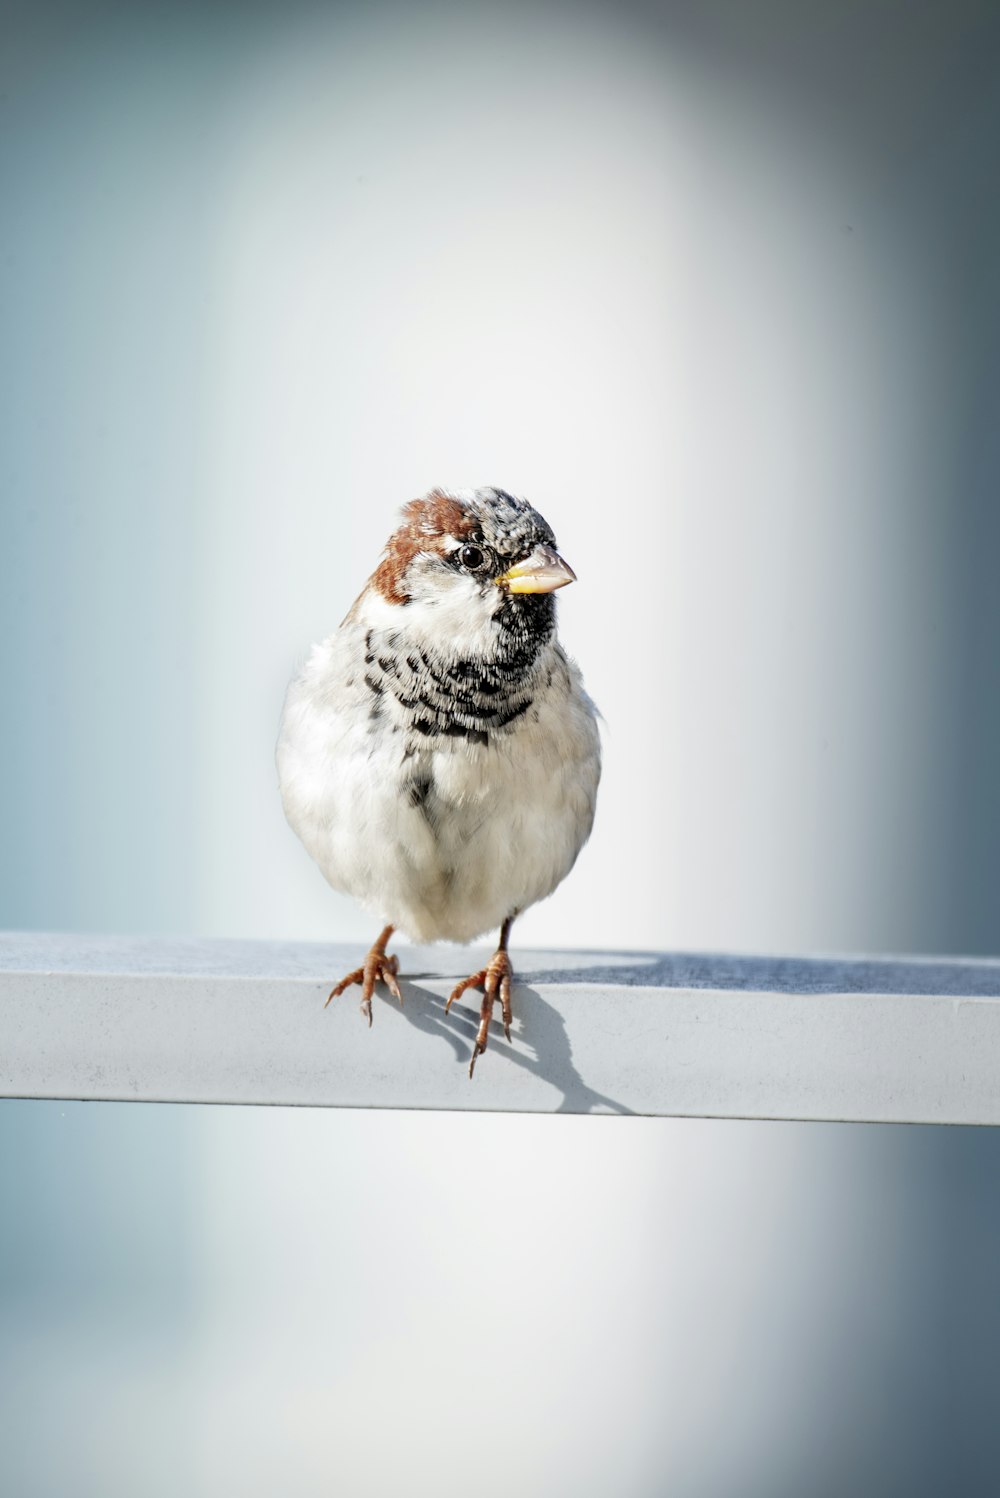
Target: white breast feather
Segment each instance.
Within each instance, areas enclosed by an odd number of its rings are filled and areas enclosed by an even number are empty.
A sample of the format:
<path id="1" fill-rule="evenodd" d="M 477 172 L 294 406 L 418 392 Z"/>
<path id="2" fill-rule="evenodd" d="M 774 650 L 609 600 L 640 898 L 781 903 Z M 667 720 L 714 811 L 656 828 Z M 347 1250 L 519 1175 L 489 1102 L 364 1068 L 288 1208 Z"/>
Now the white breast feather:
<path id="1" fill-rule="evenodd" d="M 552 681 L 534 692 L 532 705 L 508 732 L 493 734 L 485 747 L 461 738 L 435 738 L 404 761 L 404 734 L 371 731 L 370 704 L 357 680 L 365 620 L 346 624 L 315 650 L 287 693 L 277 752 L 279 780 L 286 817 L 332 886 L 357 898 L 380 920 L 398 926 L 413 939 L 469 941 L 550 894 L 570 870 L 591 829 L 600 769 L 600 751 L 595 709 L 585 693 L 579 671 L 556 645 L 549 646 Z M 434 819 L 409 801 L 406 788 L 415 772 L 430 774 L 434 788 Z M 392 607 L 374 599 L 372 610 Z"/>

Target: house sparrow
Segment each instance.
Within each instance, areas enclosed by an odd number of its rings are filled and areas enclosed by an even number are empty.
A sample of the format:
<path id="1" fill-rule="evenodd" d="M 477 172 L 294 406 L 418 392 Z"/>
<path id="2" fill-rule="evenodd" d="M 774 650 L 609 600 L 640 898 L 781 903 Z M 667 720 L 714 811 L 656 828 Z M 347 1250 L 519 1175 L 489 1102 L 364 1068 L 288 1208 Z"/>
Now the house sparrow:
<path id="1" fill-rule="evenodd" d="M 510 1040 L 512 969 L 507 944 L 514 917 L 551 893 L 569 872 L 592 827 L 601 764 L 596 709 L 584 690 L 580 673 L 557 642 L 554 591 L 576 578 L 557 552 L 551 527 L 527 502 L 494 487 L 470 491 L 435 491 L 407 505 L 376 569 L 338 630 L 315 648 L 287 691 L 277 748 L 278 775 L 285 816 L 333 888 L 353 895 L 385 924 L 362 966 L 335 985 L 326 1003 L 356 982 L 362 986 L 362 1012 L 371 1024 L 371 997 L 379 980 L 399 999 L 398 961 L 385 946 L 397 926 L 418 942 L 470 940 L 499 926 L 499 947 L 487 966 L 455 986 L 447 1008 L 469 987 L 483 988 L 481 1017 L 469 1072 L 486 1048 L 494 1001 L 500 997 L 505 1034 Z"/>

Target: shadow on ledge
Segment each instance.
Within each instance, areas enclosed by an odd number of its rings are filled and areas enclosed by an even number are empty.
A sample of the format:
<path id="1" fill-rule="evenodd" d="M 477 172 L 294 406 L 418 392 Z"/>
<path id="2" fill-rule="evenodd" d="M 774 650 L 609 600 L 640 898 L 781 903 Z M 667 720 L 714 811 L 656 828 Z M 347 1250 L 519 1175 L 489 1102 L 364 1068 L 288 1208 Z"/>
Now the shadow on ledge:
<path id="1" fill-rule="evenodd" d="M 937 958 L 823 958 L 751 956 L 696 953 L 645 953 L 600 955 L 580 953 L 578 960 L 555 969 L 530 968 L 526 957 L 517 975 L 522 984 L 590 984 L 691 989 L 739 990 L 783 993 L 837 993 L 934 995 L 970 997 L 1000 997 L 1000 960 Z"/>
<path id="2" fill-rule="evenodd" d="M 500 1007 L 498 1002 L 486 1052 L 477 1061 L 476 1075 L 467 1084 L 474 1089 L 483 1068 L 511 1062 L 561 1091 L 562 1100 L 554 1113 L 609 1112 L 634 1116 L 634 1111 L 588 1086 L 573 1064 L 572 1050 L 562 1014 L 538 992 L 515 977 L 512 998 L 516 1029 L 512 1043 L 506 1041 L 499 1019 Z M 470 1003 L 456 1003 L 447 1015 L 445 1011 L 446 1000 L 401 973 L 400 982 L 404 997 L 402 1015 L 416 1028 L 445 1042 L 453 1051 L 456 1064 L 467 1072 L 479 1023 L 479 992 L 469 994 Z M 379 988 L 375 995 L 395 1007 L 396 1002 Z"/>

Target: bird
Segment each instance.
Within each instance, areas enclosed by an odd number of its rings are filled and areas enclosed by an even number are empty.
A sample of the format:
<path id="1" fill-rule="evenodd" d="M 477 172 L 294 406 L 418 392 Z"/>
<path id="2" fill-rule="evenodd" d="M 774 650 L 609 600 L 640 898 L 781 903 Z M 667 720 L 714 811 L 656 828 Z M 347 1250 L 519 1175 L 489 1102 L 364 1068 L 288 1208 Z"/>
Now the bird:
<path id="1" fill-rule="evenodd" d="M 405 505 L 374 571 L 338 629 L 313 648 L 285 694 L 276 753 L 279 789 L 286 819 L 331 886 L 356 898 L 383 926 L 362 964 L 334 985 L 326 1004 L 357 983 L 362 989 L 361 1011 L 371 1025 L 375 985 L 381 981 L 401 1003 L 397 959 L 386 947 L 397 929 L 421 944 L 442 940 L 465 944 L 499 927 L 498 947 L 487 965 L 456 984 L 445 1011 L 471 987 L 484 991 L 469 1076 L 486 1048 L 495 1002 L 499 998 L 506 1039 L 511 1040 L 513 970 L 508 948 L 514 919 L 556 889 L 570 871 L 592 828 L 601 769 L 599 714 L 584 688 L 580 671 L 558 642 L 554 593 L 577 578 L 557 550 L 553 529 L 531 504 L 499 487 L 436 489 Z"/>

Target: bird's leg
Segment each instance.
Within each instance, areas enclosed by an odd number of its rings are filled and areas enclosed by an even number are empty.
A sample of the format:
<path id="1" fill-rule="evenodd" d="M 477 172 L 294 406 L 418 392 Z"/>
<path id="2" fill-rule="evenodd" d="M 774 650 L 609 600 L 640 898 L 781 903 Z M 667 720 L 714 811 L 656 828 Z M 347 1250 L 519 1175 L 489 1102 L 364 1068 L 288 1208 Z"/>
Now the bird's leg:
<path id="1" fill-rule="evenodd" d="M 511 998 L 512 966 L 507 949 L 509 936 L 514 917 L 510 916 L 502 926 L 497 950 L 485 968 L 465 979 L 455 987 L 446 1004 L 446 1014 L 454 1002 L 470 987 L 483 987 L 484 993 L 481 1008 L 481 1017 L 469 1070 L 470 1080 L 473 1074 L 476 1061 L 487 1047 L 489 1027 L 496 998 L 500 996 L 505 1037 L 511 1041 L 510 1027 L 512 1020 Z"/>
<path id="2" fill-rule="evenodd" d="M 385 948 L 394 930 L 393 925 L 387 925 L 373 944 L 366 957 L 363 966 L 346 975 L 331 991 L 324 1007 L 355 983 L 362 984 L 361 1013 L 368 1018 L 369 1028 L 372 1023 L 372 1011 L 371 1000 L 376 982 L 383 981 L 394 997 L 402 1004 L 402 995 L 396 977 L 398 970 L 398 957 L 385 954 Z"/>

